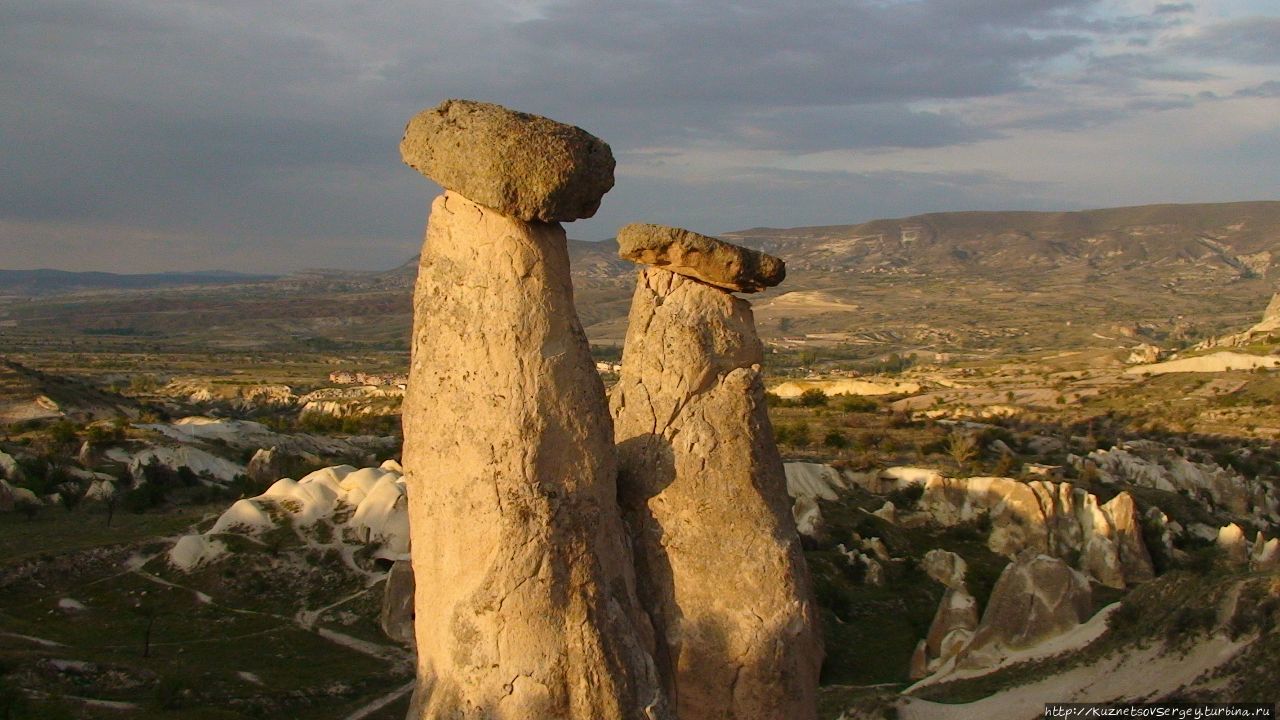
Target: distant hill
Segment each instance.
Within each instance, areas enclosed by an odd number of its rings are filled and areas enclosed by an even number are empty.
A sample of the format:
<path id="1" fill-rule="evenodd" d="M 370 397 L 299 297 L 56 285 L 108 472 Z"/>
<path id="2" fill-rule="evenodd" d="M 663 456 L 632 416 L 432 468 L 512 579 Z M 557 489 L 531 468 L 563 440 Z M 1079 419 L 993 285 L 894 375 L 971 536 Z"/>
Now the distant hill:
<path id="1" fill-rule="evenodd" d="M 1074 212 L 963 212 L 931 214 L 845 226 L 806 227 L 787 229 L 757 228 L 724 234 L 723 238 L 781 255 L 793 270 L 898 274 L 1019 274 L 1024 280 L 1034 281 L 1039 274 L 1082 266 L 1100 277 L 1142 268 L 1154 270 L 1174 280 L 1187 272 L 1211 275 L 1218 279 L 1276 277 L 1280 262 L 1280 201 L 1215 204 L 1159 205 Z"/>
<path id="2" fill-rule="evenodd" d="M 28 296 L 35 296 L 83 291 L 110 290 L 133 290 L 196 285 L 220 285 L 262 281 L 274 279 L 275 275 L 255 275 L 223 271 L 194 272 L 188 273 L 120 274 L 101 272 L 75 272 L 47 269 L 30 270 L 0 270 L 0 294 Z"/>
<path id="3" fill-rule="evenodd" d="M 724 234 L 725 239 L 779 255 L 787 261 L 788 280 L 756 303 L 756 317 L 764 335 L 804 343 L 874 344 L 901 349 L 953 350 L 1117 345 L 1139 339 L 1172 345 L 1253 322 L 1280 281 L 1280 201 L 1161 205 L 1072 212 L 964 212 L 931 214 L 852 225 L 781 229 L 757 228 Z"/>
<path id="4" fill-rule="evenodd" d="M 1251 327 L 1280 285 L 1280 201 L 1238 203 L 1152 206 L 1073 212 L 974 212 L 940 213 L 843 226 L 750 229 L 723 234 L 726 239 L 777 254 L 787 261 L 787 279 L 780 287 L 750 297 L 762 335 L 777 346 L 843 346 L 864 354 L 911 351 L 988 353 L 1042 348 L 1125 347 L 1144 341 L 1171 347 Z M 216 273 L 168 276 L 109 276 L 118 288 L 168 277 L 170 282 L 113 294 L 0 304 L 0 333 L 10 336 L 95 335 L 151 348 L 155 343 L 236 348 L 407 348 L 416 257 L 386 272 L 311 271 L 272 279 Z M 616 243 L 569 241 L 578 314 L 594 342 L 618 344 L 624 337 L 636 266 L 617 258 Z M 46 281 L 41 290 L 74 286 L 69 278 L 61 285 Z M 203 280 L 199 286 L 177 284 L 194 279 Z"/>

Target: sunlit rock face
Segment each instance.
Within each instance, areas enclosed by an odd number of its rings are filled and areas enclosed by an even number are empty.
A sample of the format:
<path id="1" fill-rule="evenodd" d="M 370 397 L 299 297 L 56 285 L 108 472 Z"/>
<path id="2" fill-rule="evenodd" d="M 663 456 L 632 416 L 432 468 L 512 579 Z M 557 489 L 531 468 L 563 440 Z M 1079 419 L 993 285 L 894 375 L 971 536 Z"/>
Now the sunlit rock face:
<path id="1" fill-rule="evenodd" d="M 1152 562 L 1142 537 L 1136 506 L 1128 493 L 1122 492 L 1106 503 L 1099 504 L 1095 495 L 1065 482 L 1036 481 L 1026 482 L 1000 477 L 949 478 L 938 476 L 926 480 L 919 505 L 935 522 L 950 526 L 985 516 L 992 520 L 988 546 L 994 551 L 1011 557 L 1027 549 L 1063 558 L 1076 558 L 1076 566 L 1107 586 L 1121 588 L 1153 578 Z"/>
<path id="2" fill-rule="evenodd" d="M 409 717 L 438 719 L 543 718 L 593 720 L 670 718 L 650 653 L 653 635 L 635 597 L 633 567 L 617 505 L 612 427 L 602 386 L 573 306 L 565 232 L 557 223 L 518 220 L 546 200 L 550 219 L 586 213 L 612 183 L 610 158 L 608 184 L 587 170 L 591 182 L 574 184 L 575 168 L 566 168 L 570 186 L 553 193 L 516 194 L 515 205 L 503 205 L 504 186 L 531 168 L 511 160 L 532 157 L 565 126 L 510 112 L 500 114 L 511 135 L 496 139 L 487 125 L 470 134 L 465 123 L 411 123 L 404 144 L 406 161 L 415 164 L 417 150 L 447 136 L 453 149 L 439 178 L 428 163 L 416 167 L 443 184 L 475 195 L 479 202 L 449 191 L 433 202 L 415 290 L 411 369 L 403 414 L 405 437 L 403 457 L 410 502 L 418 683 Z M 497 143 L 506 160 L 494 164 L 488 154 Z M 486 171 L 467 175 L 465 157 Z M 563 211 L 553 200 L 568 197 L 573 208 Z"/>
<path id="3" fill-rule="evenodd" d="M 633 539 L 642 601 L 654 620 L 658 638 L 657 663 L 682 720 L 816 717 L 816 694 L 822 651 L 817 615 L 784 480 L 783 468 L 767 417 L 759 368 L 762 352 L 749 304 L 717 287 L 655 266 L 640 272 L 632 306 L 621 377 L 611 396 L 620 461 L 619 494 Z M 697 276 L 730 277 L 704 264 Z M 738 282 L 755 283 L 738 272 Z M 674 252 L 687 260 L 693 252 Z"/>

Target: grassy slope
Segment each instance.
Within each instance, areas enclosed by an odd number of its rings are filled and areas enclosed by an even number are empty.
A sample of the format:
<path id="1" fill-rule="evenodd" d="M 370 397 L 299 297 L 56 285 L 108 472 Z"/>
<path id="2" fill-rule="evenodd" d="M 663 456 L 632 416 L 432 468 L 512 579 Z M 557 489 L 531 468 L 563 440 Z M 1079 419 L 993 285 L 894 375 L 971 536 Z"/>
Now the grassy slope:
<path id="1" fill-rule="evenodd" d="M 0 546 L 6 551 L 0 563 L 0 677 L 0 701 L 4 686 L 32 688 L 39 693 L 14 718 L 119 717 L 121 712 L 84 705 L 76 696 L 139 704 L 129 718 L 245 718 L 250 717 L 339 718 L 405 684 L 406 668 L 347 649 L 297 625 L 286 603 L 263 603 L 258 598 L 293 593 L 292 577 L 273 585 L 271 571 L 276 558 L 261 551 L 250 581 L 220 585 L 200 576 L 186 577 L 165 569 L 163 561 L 154 560 L 146 566 L 167 578 L 127 571 L 126 560 L 138 553 L 158 553 L 167 547 L 153 537 L 185 528 L 199 512 L 117 517 L 121 527 L 107 528 L 101 515 L 57 510 L 29 523 L 14 514 L 0 515 Z M 310 601 L 325 605 L 352 591 L 350 584 L 332 583 L 329 594 L 310 581 Z M 92 665 L 59 673 L 50 661 L 80 661 Z M 404 717 L 404 700 L 370 717 Z M 58 605 L 66 597 L 85 605 L 85 610 L 67 610 Z M 361 614 L 370 614 L 367 596 L 351 603 Z M 150 653 L 143 656 L 147 623 L 152 623 Z M 18 638 L 15 633 L 59 644 L 52 646 Z M 376 642 L 376 634 L 362 630 L 354 634 Z M 244 678 L 242 672 L 261 678 L 262 686 Z M 19 541 L 31 550 L 14 550 Z M 222 577 L 215 564 L 212 577 Z"/>

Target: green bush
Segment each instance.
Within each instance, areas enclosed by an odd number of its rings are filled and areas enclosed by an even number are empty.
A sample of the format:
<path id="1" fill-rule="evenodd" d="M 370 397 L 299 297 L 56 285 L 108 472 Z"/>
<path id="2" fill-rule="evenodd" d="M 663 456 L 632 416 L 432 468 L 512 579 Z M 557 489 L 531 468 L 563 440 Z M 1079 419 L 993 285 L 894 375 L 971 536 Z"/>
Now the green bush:
<path id="1" fill-rule="evenodd" d="M 819 388 L 811 388 L 802 392 L 799 398 L 799 402 L 800 406 L 809 408 L 825 406 L 828 402 L 829 398 L 825 392 Z"/>
<path id="2" fill-rule="evenodd" d="M 850 443 L 847 437 L 839 431 L 833 429 L 826 434 L 823 440 L 824 446 L 836 449 L 843 449 L 848 447 Z"/>
<path id="3" fill-rule="evenodd" d="M 794 446 L 807 446 L 810 442 L 810 429 L 808 424 L 802 420 L 793 424 L 785 423 L 780 423 L 774 428 L 775 439 L 778 444 Z"/>
<path id="4" fill-rule="evenodd" d="M 843 411 L 853 413 L 873 413 L 879 411 L 879 404 L 873 399 L 868 397 L 856 396 L 845 396 L 840 403 L 840 407 Z"/>

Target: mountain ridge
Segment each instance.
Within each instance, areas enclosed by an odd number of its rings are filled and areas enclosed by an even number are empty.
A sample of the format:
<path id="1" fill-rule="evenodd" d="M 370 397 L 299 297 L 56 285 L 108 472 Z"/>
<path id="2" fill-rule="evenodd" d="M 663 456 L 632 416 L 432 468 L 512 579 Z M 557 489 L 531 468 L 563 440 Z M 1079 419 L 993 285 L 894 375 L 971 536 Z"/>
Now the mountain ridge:
<path id="1" fill-rule="evenodd" d="M 1252 325 L 1280 284 L 1280 200 L 1235 203 L 1141 206 L 1084 211 L 1044 212 L 1033 211 L 936 213 L 850 225 L 750 229 L 721 234 L 724 239 L 777 254 L 787 262 L 787 279 L 781 286 L 750 297 L 762 336 L 774 346 L 853 345 L 868 352 L 1029 350 L 1052 342 L 1074 348 L 1150 341 L 1176 344 L 1221 335 Z M 184 344 L 197 344 L 212 333 L 223 346 L 271 347 L 286 341 L 332 340 L 351 347 L 401 347 L 408 336 L 416 258 L 384 272 L 318 271 L 232 285 L 177 286 L 61 298 L 57 303 L 15 300 L 0 306 L 0 325 L 8 336 L 29 332 L 184 338 Z M 637 265 L 617 258 L 615 242 L 568 241 L 579 318 L 594 343 L 617 344 L 623 339 Z"/>

